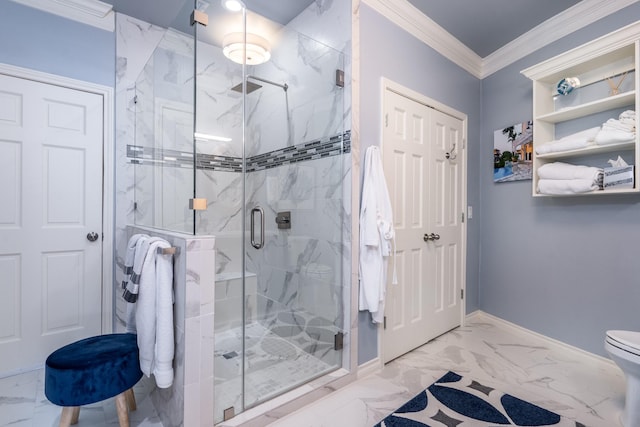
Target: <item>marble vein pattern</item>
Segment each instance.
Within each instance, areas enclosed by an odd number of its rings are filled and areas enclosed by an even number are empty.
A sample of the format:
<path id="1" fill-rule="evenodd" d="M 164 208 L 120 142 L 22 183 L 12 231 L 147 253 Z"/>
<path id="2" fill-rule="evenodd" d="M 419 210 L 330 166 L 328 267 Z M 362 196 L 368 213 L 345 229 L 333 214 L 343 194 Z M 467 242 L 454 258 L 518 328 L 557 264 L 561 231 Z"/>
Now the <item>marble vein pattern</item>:
<path id="1" fill-rule="evenodd" d="M 0 427 L 58 427 L 62 408 L 52 404 L 44 396 L 44 370 L 40 369 L 0 379 Z M 130 413 L 129 417 L 131 426 L 146 427 L 162 427 L 162 423 L 156 412 L 150 396 L 149 382 L 140 381 L 134 388 L 134 394 L 136 398 L 137 410 Z M 111 398 L 104 401 L 81 407 L 78 426 L 105 427 L 118 425 L 115 399 Z"/>
<path id="2" fill-rule="evenodd" d="M 327 427 L 332 426 L 371 427 L 429 385 L 447 371 L 452 370 L 572 419 L 576 419 L 590 427 L 620 427 L 618 418 L 623 407 L 625 386 L 624 377 L 618 367 L 606 359 L 591 355 L 529 333 L 483 314 L 471 316 L 466 326 L 458 328 L 389 363 L 382 369 L 351 383 L 320 400 L 290 414 L 280 412 L 277 408 L 270 412 L 270 427 Z M 0 379 L 0 427 L 53 427 L 58 425 L 61 409 L 47 402 L 43 392 L 43 370 Z M 117 425 L 115 403 L 110 399 L 81 410 L 81 425 L 96 427 Z M 138 403 L 138 410 L 131 414 L 132 426 L 151 427 L 162 426 L 149 399 L 142 398 Z M 148 390 L 140 390 L 142 383 L 135 387 L 136 396 L 148 396 Z"/>
<path id="3" fill-rule="evenodd" d="M 512 327 L 489 316 L 481 314 L 473 317 L 466 326 L 458 328 L 389 363 L 381 370 L 354 382 L 323 399 L 291 414 L 283 414 L 271 423 L 269 427 L 326 427 L 340 425 L 355 427 L 369 427 L 377 423 L 450 369 L 569 418 L 577 420 L 591 427 L 620 427 L 618 418 L 623 407 L 625 383 L 623 373 L 609 360 L 588 354 Z"/>

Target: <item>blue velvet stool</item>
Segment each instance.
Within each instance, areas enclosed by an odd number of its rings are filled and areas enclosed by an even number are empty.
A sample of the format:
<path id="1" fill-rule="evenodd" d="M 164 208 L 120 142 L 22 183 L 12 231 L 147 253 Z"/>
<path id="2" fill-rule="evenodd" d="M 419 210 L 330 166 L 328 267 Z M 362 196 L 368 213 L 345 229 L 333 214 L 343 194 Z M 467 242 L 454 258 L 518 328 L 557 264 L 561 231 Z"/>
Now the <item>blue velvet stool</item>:
<path id="1" fill-rule="evenodd" d="M 87 338 L 67 345 L 51 353 L 46 361 L 45 374 L 45 395 L 53 403 L 63 407 L 59 427 L 67 427 L 78 422 L 80 406 L 98 402 L 116 396 L 116 404 L 120 427 L 129 427 L 128 410 L 135 410 L 136 406 L 132 388 L 143 375 L 139 366 L 139 354 L 136 334 L 110 334 Z"/>

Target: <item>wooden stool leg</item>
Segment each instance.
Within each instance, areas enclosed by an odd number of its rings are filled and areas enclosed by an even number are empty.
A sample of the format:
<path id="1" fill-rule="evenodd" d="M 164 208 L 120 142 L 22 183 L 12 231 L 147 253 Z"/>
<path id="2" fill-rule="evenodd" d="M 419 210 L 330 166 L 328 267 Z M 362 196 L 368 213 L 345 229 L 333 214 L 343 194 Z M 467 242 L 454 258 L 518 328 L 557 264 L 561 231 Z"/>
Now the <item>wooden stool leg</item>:
<path id="1" fill-rule="evenodd" d="M 119 420 L 120 427 L 129 427 L 129 421 L 127 403 L 127 399 L 125 396 L 126 391 L 117 395 L 115 399 L 118 418 Z"/>
<path id="2" fill-rule="evenodd" d="M 70 425 L 74 425 L 78 423 L 80 407 L 76 406 L 77 407 L 63 407 L 59 425 L 61 427 L 69 427 Z"/>
<path id="3" fill-rule="evenodd" d="M 125 395 L 127 403 L 127 408 L 128 406 L 129 411 L 134 411 L 138 408 L 137 407 L 133 390 L 132 388 L 125 391 Z"/>

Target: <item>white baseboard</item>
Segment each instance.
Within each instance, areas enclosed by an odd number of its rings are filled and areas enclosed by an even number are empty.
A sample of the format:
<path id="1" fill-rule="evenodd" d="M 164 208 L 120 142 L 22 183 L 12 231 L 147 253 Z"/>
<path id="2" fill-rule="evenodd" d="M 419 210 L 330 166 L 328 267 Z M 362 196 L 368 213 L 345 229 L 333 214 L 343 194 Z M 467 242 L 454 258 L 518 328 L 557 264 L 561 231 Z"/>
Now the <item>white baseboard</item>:
<path id="1" fill-rule="evenodd" d="M 480 310 L 477 310 L 473 312 L 466 315 L 464 321 L 466 322 L 464 323 L 471 321 L 475 321 L 484 313 Z"/>
<path id="2" fill-rule="evenodd" d="M 379 357 L 373 359 L 358 366 L 357 375 L 357 379 L 360 379 L 369 375 L 377 373 L 382 370 L 383 366 Z"/>
<path id="3" fill-rule="evenodd" d="M 595 354 L 555 339 L 528 329 L 480 310 L 478 310 L 466 316 L 466 321 L 480 322 L 486 320 L 500 325 L 517 333 L 526 334 L 547 342 L 552 345 L 560 347 L 566 350 L 592 359 L 598 362 L 603 362 L 612 365 L 616 364 L 608 358 Z"/>

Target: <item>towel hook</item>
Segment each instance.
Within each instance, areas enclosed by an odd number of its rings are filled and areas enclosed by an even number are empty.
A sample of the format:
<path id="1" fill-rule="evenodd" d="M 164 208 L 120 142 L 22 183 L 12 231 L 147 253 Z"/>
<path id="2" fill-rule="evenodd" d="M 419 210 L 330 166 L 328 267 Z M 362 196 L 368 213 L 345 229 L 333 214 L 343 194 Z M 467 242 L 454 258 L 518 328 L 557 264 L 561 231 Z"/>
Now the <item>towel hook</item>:
<path id="1" fill-rule="evenodd" d="M 446 152 L 445 155 L 446 159 L 451 160 L 455 160 L 457 156 L 456 152 L 455 154 L 456 146 L 455 141 L 453 144 L 452 142 L 452 147 L 450 151 L 451 152 Z"/>

